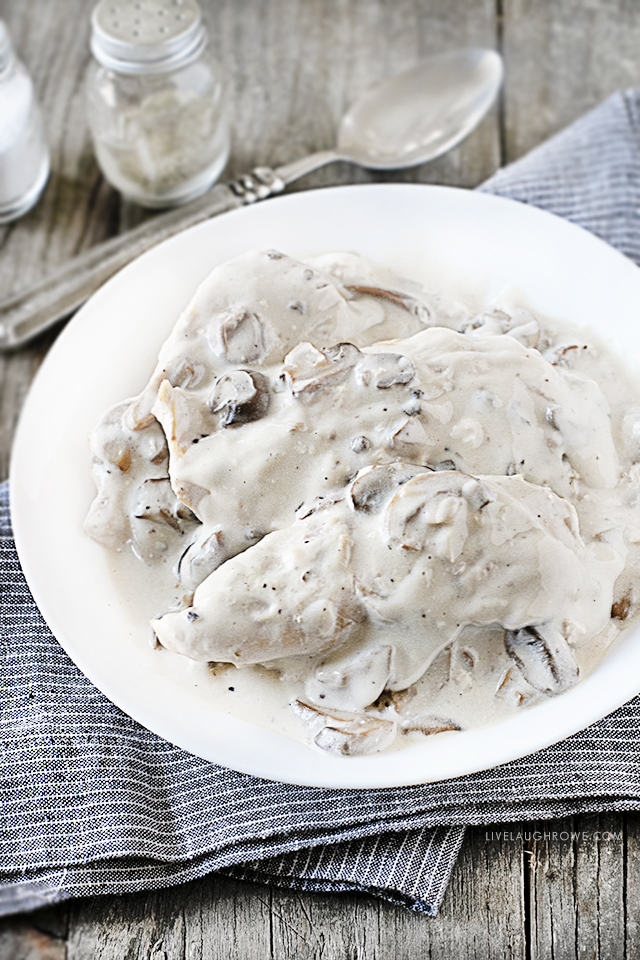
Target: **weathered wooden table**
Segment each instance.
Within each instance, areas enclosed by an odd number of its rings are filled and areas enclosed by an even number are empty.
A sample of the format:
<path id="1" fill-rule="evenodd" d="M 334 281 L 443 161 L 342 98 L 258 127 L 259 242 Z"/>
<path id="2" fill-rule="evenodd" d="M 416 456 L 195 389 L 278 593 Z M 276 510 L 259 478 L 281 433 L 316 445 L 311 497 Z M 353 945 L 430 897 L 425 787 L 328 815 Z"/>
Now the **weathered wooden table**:
<path id="1" fill-rule="evenodd" d="M 365 896 L 294 893 L 213 876 L 162 892 L 79 901 L 0 923 L 0 960 L 101 960 L 107 958 L 169 960 L 279 957 L 374 960 L 416 957 L 629 958 L 640 955 L 640 814 L 578 816 L 564 821 L 507 826 L 508 838 L 495 838 L 504 825 L 469 831 L 440 916 L 430 920 Z M 391 177 L 474 187 L 502 164 L 514 160 L 618 88 L 640 83 L 640 4 L 631 0 L 204 0 L 213 47 L 228 77 L 235 143 L 226 176 L 236 176 L 258 163 L 278 164 L 331 145 L 340 114 L 366 86 L 434 51 L 470 45 L 500 48 L 506 60 L 506 80 L 500 104 L 461 148 L 431 165 Z M 38 207 L 22 221 L 0 230 L 0 296 L 34 280 L 76 253 L 148 216 L 122 201 L 102 180 L 91 150 L 83 110 L 83 75 L 87 64 L 90 0 L 0 0 L 0 12 L 34 77 L 45 110 L 53 164 L 52 178 Z M 0 356 L 0 480 L 7 475 L 13 430 L 28 386 L 57 331 L 13 355 Z M 336 163 L 298 183 L 297 189 L 386 178 Z M 563 831 L 579 831 L 579 840 L 562 840 Z M 535 829 L 551 837 L 526 840 Z"/>

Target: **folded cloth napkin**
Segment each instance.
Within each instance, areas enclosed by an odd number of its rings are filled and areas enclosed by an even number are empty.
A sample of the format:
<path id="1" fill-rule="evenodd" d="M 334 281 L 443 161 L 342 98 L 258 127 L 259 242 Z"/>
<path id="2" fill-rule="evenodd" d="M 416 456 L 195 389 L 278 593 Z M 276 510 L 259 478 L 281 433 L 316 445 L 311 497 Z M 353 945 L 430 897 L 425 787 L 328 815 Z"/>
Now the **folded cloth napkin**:
<path id="1" fill-rule="evenodd" d="M 163 887 L 217 871 L 303 889 L 339 891 L 357 888 L 433 916 L 438 910 L 467 825 L 559 816 L 582 811 L 640 809 L 640 697 L 580 734 L 535 755 L 486 772 L 434 784 L 376 791 L 340 791 L 285 785 L 249 777 L 192 756 L 142 728 L 107 700 L 79 671 L 56 642 L 31 598 L 19 565 L 11 532 L 6 484 L 0 488 L 0 764 L 2 799 L 0 814 L 0 914 L 27 910 L 76 896 Z M 640 263 L 640 90 L 617 94 L 559 136 L 496 175 L 482 188 L 549 209 L 593 231 Z"/>

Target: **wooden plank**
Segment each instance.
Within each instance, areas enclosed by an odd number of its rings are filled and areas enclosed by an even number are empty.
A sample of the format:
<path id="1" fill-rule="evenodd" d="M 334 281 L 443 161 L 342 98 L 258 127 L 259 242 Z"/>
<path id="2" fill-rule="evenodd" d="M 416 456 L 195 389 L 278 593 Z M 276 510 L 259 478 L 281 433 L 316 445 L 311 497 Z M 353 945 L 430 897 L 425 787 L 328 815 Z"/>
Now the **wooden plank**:
<path id="1" fill-rule="evenodd" d="M 640 957 L 640 814 L 626 814 L 623 819 L 625 847 L 624 900 L 625 922 L 625 957 L 630 958 Z"/>
<path id="2" fill-rule="evenodd" d="M 507 74 L 504 101 L 506 161 L 516 159 L 596 105 L 616 90 L 640 83 L 640 59 L 638 55 L 638 37 L 640 33 L 640 4 L 621 0 L 499 0 L 503 13 L 503 52 Z"/>
<path id="3" fill-rule="evenodd" d="M 527 844 L 529 856 L 529 916 L 532 960 L 551 956 L 556 960 L 577 960 L 584 957 L 606 960 L 615 960 L 634 954 L 625 953 L 625 849 L 623 816 L 619 814 L 596 814 L 528 825 L 526 829 L 533 837 Z"/>
<path id="4" fill-rule="evenodd" d="M 119 897 L 103 897 L 80 901 L 72 907 L 66 960 L 111 960 L 125 956 L 131 960 L 233 960 L 246 960 L 251 957 L 270 957 L 271 920 L 269 888 L 216 877 L 207 877 L 178 887 Z"/>
<path id="5" fill-rule="evenodd" d="M 509 824 L 495 827 L 477 827 L 469 830 L 438 917 L 429 924 L 430 954 L 435 960 L 440 957 L 439 943 L 446 942 L 449 956 L 459 958 L 515 959 L 527 956 L 524 889 L 523 844 L 519 839 L 497 839 L 495 834 L 506 831 L 517 833 L 517 825 Z"/>
<path id="6" fill-rule="evenodd" d="M 472 830 L 456 868 L 440 917 L 433 919 L 361 894 L 321 894 L 290 891 L 210 876 L 174 889 L 119 897 L 95 898 L 72 905 L 67 960 L 105 960 L 121 956 L 159 960 L 299 960 L 357 957 L 361 960 L 405 960 L 416 957 L 496 960 L 525 957 L 523 874 L 523 843 L 487 839 L 485 828 Z"/>

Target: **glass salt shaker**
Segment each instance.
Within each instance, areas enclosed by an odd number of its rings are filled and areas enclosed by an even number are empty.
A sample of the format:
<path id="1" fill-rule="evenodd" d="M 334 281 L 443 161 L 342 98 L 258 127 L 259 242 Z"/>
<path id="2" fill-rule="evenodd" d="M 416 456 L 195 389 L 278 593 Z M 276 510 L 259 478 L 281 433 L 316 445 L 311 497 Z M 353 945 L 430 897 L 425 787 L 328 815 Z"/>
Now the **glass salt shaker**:
<path id="1" fill-rule="evenodd" d="M 124 196 L 146 207 L 176 206 L 202 194 L 214 183 L 224 168 L 230 148 L 223 87 L 207 45 L 207 35 L 196 0 L 101 0 L 93 11 L 91 47 L 95 60 L 90 64 L 87 80 L 88 117 L 97 158 L 104 175 Z"/>
<path id="2" fill-rule="evenodd" d="M 4 22 L 0 19 L 0 223 L 6 223 L 22 216 L 36 203 L 46 184 L 50 169 L 48 151 L 44 137 L 41 116 L 34 94 L 32 81 L 24 66 L 16 57 Z"/>

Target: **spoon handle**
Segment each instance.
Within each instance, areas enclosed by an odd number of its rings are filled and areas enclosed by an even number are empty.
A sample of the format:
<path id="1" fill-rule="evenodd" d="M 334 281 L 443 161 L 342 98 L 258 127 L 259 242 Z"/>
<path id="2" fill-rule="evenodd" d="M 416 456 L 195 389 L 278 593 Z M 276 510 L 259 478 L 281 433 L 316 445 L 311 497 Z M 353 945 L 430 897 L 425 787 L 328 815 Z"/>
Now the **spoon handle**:
<path id="1" fill-rule="evenodd" d="M 103 242 L 66 262 L 61 268 L 37 283 L 0 302 L 0 351 L 19 347 L 82 305 L 102 284 L 133 259 L 162 241 L 199 222 L 242 205 L 252 203 L 282 191 L 287 184 L 337 157 L 333 152 L 323 151 L 276 169 L 261 167 L 227 184 L 219 184 L 203 196 L 182 207 L 156 216 L 131 231 Z"/>

